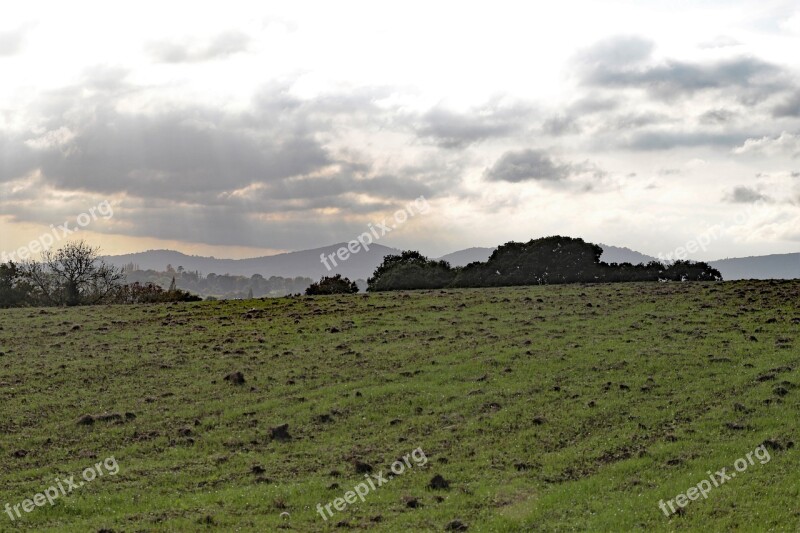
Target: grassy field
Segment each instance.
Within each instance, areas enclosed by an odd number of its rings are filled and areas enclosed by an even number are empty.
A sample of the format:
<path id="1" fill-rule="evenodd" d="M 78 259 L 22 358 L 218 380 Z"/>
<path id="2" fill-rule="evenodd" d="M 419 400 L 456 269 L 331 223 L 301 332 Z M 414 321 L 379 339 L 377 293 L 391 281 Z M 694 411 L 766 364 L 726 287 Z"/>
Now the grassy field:
<path id="1" fill-rule="evenodd" d="M 799 531 L 800 527 L 800 388 L 800 281 L 583 285 L 438 291 L 137 306 L 0 310 L 0 507 L 8 503 L 13 511 L 0 513 L 0 531 L 321 531 L 345 528 L 387 531 L 675 530 Z M 98 464 L 106 473 L 78 488 L 17 518 L 12 508 L 54 484 Z M 658 506 L 722 470 L 737 474 L 668 517 Z M 361 484 L 368 469 L 387 480 L 325 521 L 317 510 Z M 762 445 L 767 452 L 737 473 L 735 462 Z M 402 474 L 389 476 L 392 463 L 405 455 Z M 119 470 L 114 476 L 102 462 L 112 457 Z"/>

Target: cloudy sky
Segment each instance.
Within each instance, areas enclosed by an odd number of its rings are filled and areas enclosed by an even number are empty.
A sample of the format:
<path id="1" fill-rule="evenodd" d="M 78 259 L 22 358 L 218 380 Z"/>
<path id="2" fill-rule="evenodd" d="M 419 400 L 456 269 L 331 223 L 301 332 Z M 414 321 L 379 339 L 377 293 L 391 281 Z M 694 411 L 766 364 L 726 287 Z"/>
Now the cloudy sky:
<path id="1" fill-rule="evenodd" d="M 113 206 L 113 218 L 95 220 L 80 232 L 109 254 L 163 248 L 219 257 L 243 257 L 322 246 L 351 239 L 422 195 L 431 209 L 408 220 L 380 242 L 437 256 L 457 249 L 562 234 L 663 255 L 711 231 L 715 239 L 693 258 L 704 259 L 800 251 L 800 8 L 797 2 L 672 1 L 448 2 L 227 2 L 141 2 L 16 2 L 3 8 L 0 31 L 0 251 L 11 251 L 104 202 Z"/>

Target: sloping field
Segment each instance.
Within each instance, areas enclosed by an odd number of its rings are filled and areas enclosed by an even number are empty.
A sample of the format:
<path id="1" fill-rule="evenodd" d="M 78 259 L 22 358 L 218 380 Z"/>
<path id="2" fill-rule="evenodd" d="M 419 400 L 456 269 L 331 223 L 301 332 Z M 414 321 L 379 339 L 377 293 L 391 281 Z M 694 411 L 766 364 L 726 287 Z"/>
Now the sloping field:
<path id="1" fill-rule="evenodd" d="M 677 530 L 799 531 L 800 527 L 800 387 L 800 282 L 754 282 L 585 285 L 439 291 L 146 306 L 0 310 L 0 504 L 0 531 L 320 531 L 344 528 L 384 531 Z"/>

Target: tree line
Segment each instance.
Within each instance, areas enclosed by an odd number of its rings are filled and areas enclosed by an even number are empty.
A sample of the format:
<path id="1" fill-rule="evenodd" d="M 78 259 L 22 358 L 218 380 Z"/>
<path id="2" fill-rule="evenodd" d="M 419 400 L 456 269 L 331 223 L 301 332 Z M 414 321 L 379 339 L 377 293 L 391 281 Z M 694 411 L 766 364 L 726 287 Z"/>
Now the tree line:
<path id="1" fill-rule="evenodd" d="M 239 299 L 269 297 L 278 297 L 301 293 L 314 282 L 311 278 L 298 276 L 294 278 L 275 276 L 266 277 L 260 274 L 254 274 L 250 276 L 209 273 L 205 275 L 200 272 L 186 270 L 179 266 L 175 268 L 168 264 L 165 271 L 148 269 L 142 270 L 126 265 L 124 269 L 127 282 L 151 283 L 162 286 L 167 286 L 175 278 L 177 288 L 189 291 L 208 299 Z M 361 281 L 366 288 L 366 281 Z"/>
<path id="2" fill-rule="evenodd" d="M 497 248 L 486 262 L 474 262 L 462 267 L 453 267 L 446 261 L 429 259 L 417 251 L 407 250 L 398 255 L 387 255 L 366 283 L 366 291 L 379 291 L 552 284 L 648 281 L 722 281 L 721 273 L 704 262 L 680 261 L 666 264 L 655 261 L 643 264 L 601 262 L 602 247 L 576 238 L 554 236 L 522 242 L 509 242 Z M 129 277 L 140 278 L 128 284 L 125 270 L 106 263 L 99 255 L 99 249 L 78 240 L 57 250 L 43 252 L 41 260 L 0 264 L 0 307 L 39 306 L 68 306 L 119 303 L 123 304 L 183 301 L 198 301 L 203 298 L 177 287 L 176 276 L 189 283 L 204 281 L 200 273 L 169 269 L 173 275 L 168 288 L 146 279 L 155 274 L 162 283 L 163 273 L 148 271 L 126 272 Z M 340 276 L 324 277 L 316 284 L 307 278 L 265 278 L 257 274 L 251 277 L 208 274 L 205 280 L 221 289 L 231 291 L 238 297 L 254 296 L 254 288 L 262 295 L 306 290 L 306 295 L 357 293 L 363 281 L 353 282 Z"/>

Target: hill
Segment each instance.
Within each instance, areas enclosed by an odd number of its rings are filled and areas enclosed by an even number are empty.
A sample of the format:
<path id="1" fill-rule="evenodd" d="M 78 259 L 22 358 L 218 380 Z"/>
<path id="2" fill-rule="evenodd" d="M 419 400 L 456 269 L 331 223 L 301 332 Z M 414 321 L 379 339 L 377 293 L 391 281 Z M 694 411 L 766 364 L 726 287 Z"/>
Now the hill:
<path id="1" fill-rule="evenodd" d="M 189 271 L 199 271 L 204 274 L 214 273 L 247 276 L 258 274 L 266 277 L 277 276 L 290 278 L 299 277 L 308 277 L 316 280 L 325 275 L 341 274 L 352 279 L 368 279 L 386 255 L 401 253 L 398 249 L 375 244 L 370 246 L 370 250 L 351 255 L 347 261 L 341 262 L 329 272 L 320 261 L 320 254 L 335 254 L 339 248 L 347 246 L 345 242 L 319 248 L 240 260 L 187 255 L 171 250 L 152 250 L 138 253 L 105 257 L 110 263 L 121 267 L 133 263 L 143 270 L 164 271 L 168 263 L 175 268 L 182 266 Z M 791 279 L 800 278 L 800 253 L 795 253 L 708 261 L 709 265 L 719 270 L 725 280 L 750 279 Z M 609 263 L 647 263 L 655 258 L 628 248 L 602 244 L 603 252 L 600 260 Z M 463 266 L 476 261 L 486 261 L 496 248 L 473 247 L 451 253 L 438 258 L 447 261 L 454 267 Z"/>
<path id="2" fill-rule="evenodd" d="M 339 243 L 319 248 L 246 259 L 219 259 L 212 257 L 195 256 L 169 250 L 153 250 L 137 253 L 104 257 L 108 262 L 120 267 L 133 263 L 143 270 L 163 271 L 169 263 L 174 268 L 182 266 L 189 271 L 199 271 L 204 274 L 210 273 L 249 276 L 260 274 L 265 277 L 276 276 L 289 278 L 306 277 L 317 279 L 325 275 L 341 274 L 351 279 L 366 278 L 370 276 L 386 255 L 399 253 L 399 250 L 378 244 L 371 244 L 369 250 L 362 250 L 352 255 L 345 261 L 337 261 L 336 267 L 329 260 L 330 272 L 320 260 L 320 254 L 335 254 L 339 248 L 346 247 L 348 243 Z"/>
<path id="3" fill-rule="evenodd" d="M 800 252 L 791 254 L 781 254 L 725 259 L 708 263 L 719 270 L 725 279 L 793 279 L 800 278 Z"/>
<path id="4" fill-rule="evenodd" d="M 528 531 L 532 530 L 651 531 L 798 531 L 800 356 L 798 350 L 800 282 L 743 282 L 538 286 L 162 305 L 0 310 L 0 502 L 17 505 L 61 480 L 113 459 L 119 472 L 100 477 L 13 522 L 2 512 L 0 529 L 42 531 L 327 531 L 344 528 L 383 531 Z M 745 456 L 752 460 L 739 475 L 687 504 L 680 515 L 661 512 L 658 502 L 672 500 L 722 468 L 732 476 Z M 347 495 L 371 472 L 375 487 L 362 499 Z"/>
<path id="5" fill-rule="evenodd" d="M 474 247 L 447 254 L 437 259 L 449 262 L 452 267 L 462 267 L 473 262 L 485 262 L 496 249 L 495 247 L 489 248 Z"/>
<path id="6" fill-rule="evenodd" d="M 603 244 L 599 244 L 603 249 L 603 253 L 601 256 L 601 261 L 608 263 L 617 263 L 646 264 L 652 261 L 657 261 L 657 258 L 643 254 L 625 247 L 619 247 Z"/>

